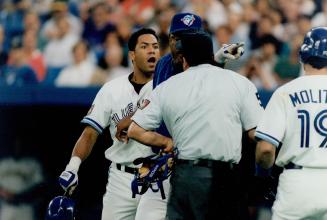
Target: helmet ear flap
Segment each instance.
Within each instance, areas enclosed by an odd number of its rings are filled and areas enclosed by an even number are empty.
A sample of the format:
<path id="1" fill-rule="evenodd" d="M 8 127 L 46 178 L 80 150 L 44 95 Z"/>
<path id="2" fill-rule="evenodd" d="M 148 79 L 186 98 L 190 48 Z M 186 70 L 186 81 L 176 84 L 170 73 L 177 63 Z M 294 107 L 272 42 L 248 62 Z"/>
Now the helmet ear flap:
<path id="1" fill-rule="evenodd" d="M 47 209 L 45 220 L 74 220 L 74 210 L 75 204 L 74 200 L 65 196 L 58 196 L 53 199 L 50 202 Z"/>

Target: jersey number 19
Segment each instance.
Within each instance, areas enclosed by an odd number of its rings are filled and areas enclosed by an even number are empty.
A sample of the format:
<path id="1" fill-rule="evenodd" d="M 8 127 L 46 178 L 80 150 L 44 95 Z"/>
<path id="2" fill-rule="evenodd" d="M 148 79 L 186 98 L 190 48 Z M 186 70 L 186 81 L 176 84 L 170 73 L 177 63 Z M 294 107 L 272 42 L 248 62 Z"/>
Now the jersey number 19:
<path id="1" fill-rule="evenodd" d="M 304 147 L 308 148 L 309 147 L 310 139 L 310 113 L 306 110 L 298 110 L 298 118 L 300 119 L 301 127 L 301 145 L 299 145 L 303 148 Z M 327 144 L 327 127 L 325 127 L 323 123 L 325 119 L 326 117 L 327 119 L 327 110 L 323 110 L 316 115 L 313 121 L 314 125 L 315 131 L 322 136 L 325 137 L 324 139 L 319 146 L 320 147 L 327 147 L 326 142 Z"/>

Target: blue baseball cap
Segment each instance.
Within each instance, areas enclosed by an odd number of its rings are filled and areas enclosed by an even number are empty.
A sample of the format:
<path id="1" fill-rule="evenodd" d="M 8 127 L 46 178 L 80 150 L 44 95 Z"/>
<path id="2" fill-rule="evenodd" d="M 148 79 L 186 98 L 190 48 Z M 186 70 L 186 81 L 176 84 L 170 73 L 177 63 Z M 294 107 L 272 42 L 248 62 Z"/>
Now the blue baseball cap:
<path id="1" fill-rule="evenodd" d="M 197 15 L 190 13 L 179 13 L 175 15 L 174 16 L 172 19 L 169 33 L 173 33 L 172 34 L 180 31 L 191 30 L 198 30 L 202 29 L 202 19 Z"/>

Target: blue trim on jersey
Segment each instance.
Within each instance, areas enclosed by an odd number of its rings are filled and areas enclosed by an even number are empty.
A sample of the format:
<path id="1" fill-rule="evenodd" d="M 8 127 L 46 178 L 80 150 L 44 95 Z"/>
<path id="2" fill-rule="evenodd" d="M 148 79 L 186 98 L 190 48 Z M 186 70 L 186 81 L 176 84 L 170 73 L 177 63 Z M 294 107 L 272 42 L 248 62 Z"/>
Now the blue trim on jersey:
<path id="1" fill-rule="evenodd" d="M 280 144 L 280 141 L 272 136 L 263 132 L 257 131 L 256 132 L 255 136 L 260 139 L 264 140 L 276 146 L 277 148 Z"/>
<path id="2" fill-rule="evenodd" d="M 90 118 L 85 117 L 81 122 L 82 123 L 83 123 L 87 124 L 91 126 L 96 130 L 97 130 L 100 135 L 103 131 L 104 130 L 101 125 L 100 126 L 97 122 Z"/>

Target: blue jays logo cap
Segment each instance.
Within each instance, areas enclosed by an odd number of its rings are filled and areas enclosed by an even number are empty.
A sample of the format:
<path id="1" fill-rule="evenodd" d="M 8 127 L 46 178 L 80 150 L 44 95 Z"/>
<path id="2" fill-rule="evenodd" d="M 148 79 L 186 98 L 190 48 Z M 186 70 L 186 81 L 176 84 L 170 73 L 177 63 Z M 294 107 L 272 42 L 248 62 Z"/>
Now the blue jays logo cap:
<path id="1" fill-rule="evenodd" d="M 190 13 L 177 13 L 172 19 L 169 33 L 175 33 L 180 31 L 191 30 L 189 29 L 197 30 L 202 29 L 202 22 L 201 18 L 197 15 Z"/>

